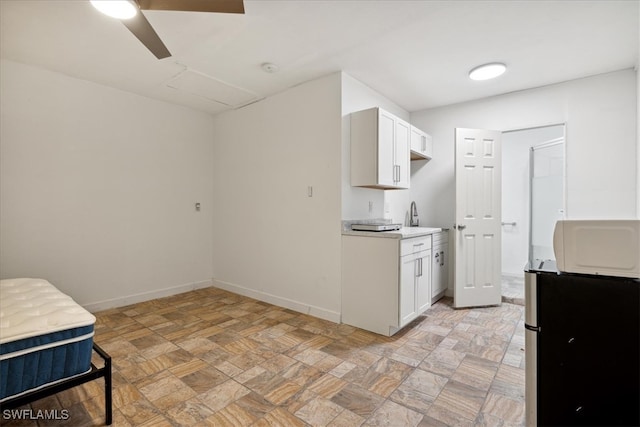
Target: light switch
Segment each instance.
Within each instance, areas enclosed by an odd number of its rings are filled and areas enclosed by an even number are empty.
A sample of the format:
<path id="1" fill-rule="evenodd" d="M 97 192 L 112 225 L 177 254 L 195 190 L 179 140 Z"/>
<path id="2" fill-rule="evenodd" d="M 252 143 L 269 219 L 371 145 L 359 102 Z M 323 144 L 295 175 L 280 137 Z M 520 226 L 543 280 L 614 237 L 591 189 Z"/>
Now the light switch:
<path id="1" fill-rule="evenodd" d="M 195 205 L 195 209 L 196 211 L 200 211 L 201 209 L 201 204 L 198 202 L 196 202 Z"/>

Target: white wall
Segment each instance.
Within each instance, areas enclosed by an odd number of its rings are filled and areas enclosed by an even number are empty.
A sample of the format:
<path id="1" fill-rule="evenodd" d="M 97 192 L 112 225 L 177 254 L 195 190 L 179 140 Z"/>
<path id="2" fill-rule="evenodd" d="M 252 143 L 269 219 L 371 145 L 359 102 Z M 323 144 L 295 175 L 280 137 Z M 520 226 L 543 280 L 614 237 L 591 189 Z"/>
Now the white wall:
<path id="1" fill-rule="evenodd" d="M 214 244 L 213 263 L 214 283 L 222 288 L 334 321 L 340 320 L 341 210 L 340 206 L 341 148 L 341 75 L 337 73 L 298 86 L 249 106 L 216 116 L 214 120 Z M 308 186 L 313 186 L 313 197 L 308 197 Z"/>
<path id="2" fill-rule="evenodd" d="M 393 218 L 391 212 L 385 212 L 385 194 L 392 193 L 408 193 L 408 190 L 382 190 L 356 187 L 352 187 L 350 183 L 350 113 L 374 107 L 380 107 L 405 120 L 409 121 L 409 113 L 398 106 L 390 100 L 347 74 L 342 73 L 342 201 L 342 218 L 346 220 L 384 218 Z M 372 210 L 369 212 L 369 202 L 372 202 Z M 393 208 L 392 204 L 388 204 L 389 210 Z"/>
<path id="3" fill-rule="evenodd" d="M 458 127 L 512 130 L 566 122 L 567 190 L 567 217 L 572 219 L 589 218 L 636 218 L 637 177 L 636 104 L 636 75 L 632 69 L 621 71 L 475 101 L 413 113 L 410 121 L 433 135 L 434 141 L 434 159 L 411 176 L 411 197 L 415 197 L 421 217 L 421 223 L 450 228 L 454 215 L 454 128 Z"/>
<path id="4" fill-rule="evenodd" d="M 208 284 L 212 276 L 212 241 L 211 237 L 213 132 L 212 119 L 208 115 L 41 69 L 3 60 L 1 64 L 0 205 L 0 277 L 44 277 L 89 309 L 101 309 L 165 295 Z M 195 212 L 194 202 L 202 203 L 202 212 Z"/>

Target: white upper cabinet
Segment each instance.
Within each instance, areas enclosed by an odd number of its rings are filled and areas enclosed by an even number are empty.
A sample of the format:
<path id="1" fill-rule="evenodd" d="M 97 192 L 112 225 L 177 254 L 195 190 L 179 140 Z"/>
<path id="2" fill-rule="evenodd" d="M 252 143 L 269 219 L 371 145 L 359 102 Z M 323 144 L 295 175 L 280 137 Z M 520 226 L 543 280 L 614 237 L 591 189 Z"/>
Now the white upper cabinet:
<path id="1" fill-rule="evenodd" d="M 411 126 L 405 121 L 379 108 L 372 108 L 351 114 L 351 185 L 355 186 L 385 189 L 409 189 L 410 171 L 410 150 Z"/>
<path id="2" fill-rule="evenodd" d="M 396 117 L 396 136 L 394 165 L 397 167 L 397 178 L 396 185 L 400 188 L 410 188 L 410 124 Z"/>
<path id="3" fill-rule="evenodd" d="M 410 144 L 411 160 L 430 160 L 432 157 L 433 148 L 433 144 L 432 137 L 426 133 L 412 125 L 411 124 Z"/>

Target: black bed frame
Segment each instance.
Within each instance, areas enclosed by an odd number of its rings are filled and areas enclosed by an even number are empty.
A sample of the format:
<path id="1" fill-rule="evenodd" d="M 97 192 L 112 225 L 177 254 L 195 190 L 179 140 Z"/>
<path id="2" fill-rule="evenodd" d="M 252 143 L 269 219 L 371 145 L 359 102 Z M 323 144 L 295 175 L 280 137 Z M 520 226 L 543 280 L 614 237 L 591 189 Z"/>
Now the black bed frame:
<path id="1" fill-rule="evenodd" d="M 13 409 L 71 388 L 102 377 L 105 377 L 105 411 L 106 425 L 112 425 L 112 368 L 111 357 L 101 348 L 94 342 L 93 349 L 104 361 L 104 367 L 98 368 L 91 362 L 91 371 L 59 382 L 25 394 L 12 398 L 8 399 L 0 404 L 3 409 Z"/>

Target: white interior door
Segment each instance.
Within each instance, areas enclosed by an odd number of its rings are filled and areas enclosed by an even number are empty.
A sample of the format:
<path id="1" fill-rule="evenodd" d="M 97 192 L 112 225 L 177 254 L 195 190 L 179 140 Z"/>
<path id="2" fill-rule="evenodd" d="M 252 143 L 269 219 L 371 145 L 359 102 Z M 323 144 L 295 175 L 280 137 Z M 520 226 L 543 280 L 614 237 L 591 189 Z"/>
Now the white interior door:
<path id="1" fill-rule="evenodd" d="M 458 308 L 475 306 L 496 305 L 501 303 L 501 132 L 488 130 L 456 128 L 455 133 L 455 176 L 456 196 L 454 234 L 455 270 L 454 283 L 454 307 Z"/>

